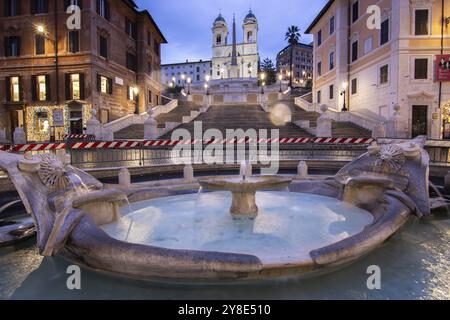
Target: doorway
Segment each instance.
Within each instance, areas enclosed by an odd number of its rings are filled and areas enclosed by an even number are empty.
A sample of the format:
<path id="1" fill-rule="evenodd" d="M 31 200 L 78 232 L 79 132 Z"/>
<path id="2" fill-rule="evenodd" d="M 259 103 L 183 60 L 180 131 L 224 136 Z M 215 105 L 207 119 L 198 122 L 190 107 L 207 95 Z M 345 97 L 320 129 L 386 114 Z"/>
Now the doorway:
<path id="1" fill-rule="evenodd" d="M 418 136 L 427 136 L 428 134 L 428 106 L 426 105 L 413 105 L 412 108 L 412 138 L 414 138 Z"/>
<path id="2" fill-rule="evenodd" d="M 11 141 L 13 138 L 15 129 L 19 127 L 20 128 L 21 127 L 25 130 L 24 110 L 11 110 L 9 111 L 10 115 L 10 132 L 9 132 Z"/>
<path id="3" fill-rule="evenodd" d="M 68 105 L 69 115 L 69 124 L 70 134 L 83 134 L 83 106 L 77 103 L 72 103 Z"/>

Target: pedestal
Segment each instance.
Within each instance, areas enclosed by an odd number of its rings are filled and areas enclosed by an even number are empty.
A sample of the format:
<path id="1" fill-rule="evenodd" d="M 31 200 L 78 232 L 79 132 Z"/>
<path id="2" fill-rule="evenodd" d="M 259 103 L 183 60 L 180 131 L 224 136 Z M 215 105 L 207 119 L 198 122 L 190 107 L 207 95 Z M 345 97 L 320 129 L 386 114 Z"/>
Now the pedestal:
<path id="1" fill-rule="evenodd" d="M 256 204 L 256 191 L 252 192 L 232 192 L 232 206 L 230 210 L 231 215 L 236 218 L 248 218 L 252 219 L 256 218 L 258 212 L 258 208 Z"/>

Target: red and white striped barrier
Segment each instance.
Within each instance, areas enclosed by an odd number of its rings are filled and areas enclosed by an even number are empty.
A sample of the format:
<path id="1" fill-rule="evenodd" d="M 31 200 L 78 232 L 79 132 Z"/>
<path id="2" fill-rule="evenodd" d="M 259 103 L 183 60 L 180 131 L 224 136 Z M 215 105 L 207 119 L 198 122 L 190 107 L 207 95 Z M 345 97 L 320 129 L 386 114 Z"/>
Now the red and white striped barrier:
<path id="1" fill-rule="evenodd" d="M 10 145 L 4 145 L 0 144 L 0 151 L 9 151 L 11 147 Z"/>
<path id="2" fill-rule="evenodd" d="M 141 142 L 139 141 L 115 141 L 111 142 L 80 142 L 71 144 L 71 149 L 76 150 L 82 150 L 103 149 L 131 149 L 136 148 L 141 146 Z"/>
<path id="3" fill-rule="evenodd" d="M 332 144 L 369 144 L 375 141 L 375 139 L 371 138 L 315 138 L 313 143 Z"/>
<path id="4" fill-rule="evenodd" d="M 25 152 L 47 151 L 65 149 L 66 147 L 66 143 L 45 143 L 41 144 L 35 144 L 17 145 L 13 146 L 12 151 L 13 152 L 20 152 L 18 153 Z"/>
<path id="5" fill-rule="evenodd" d="M 67 134 L 63 136 L 64 141 L 65 140 L 70 140 L 68 139 L 75 140 L 80 140 L 93 139 L 94 137 L 95 136 L 84 134 Z"/>
<path id="6" fill-rule="evenodd" d="M 75 150 L 88 150 L 111 149 L 133 149 L 142 147 L 146 148 L 159 147 L 166 147 L 175 146 L 180 144 L 187 145 L 193 145 L 201 143 L 206 144 L 218 144 L 222 145 L 235 144 L 247 144 L 254 141 L 248 137 L 237 140 L 237 138 L 231 139 L 223 139 L 203 141 L 201 140 L 188 140 L 184 141 L 172 140 L 127 141 L 120 141 L 102 142 L 94 141 L 76 142 L 70 143 L 70 149 Z M 285 138 L 275 139 L 269 138 L 267 139 L 258 139 L 256 143 L 264 143 L 271 144 L 275 143 L 286 144 L 305 144 L 309 143 L 318 144 L 333 144 L 360 145 L 372 143 L 376 139 L 368 138 Z M 17 145 L 12 147 L 7 145 L 0 145 L 0 150 L 16 152 L 21 153 L 26 152 L 47 151 L 65 149 L 68 145 L 65 143 L 44 143 L 40 144 L 33 144 Z"/>

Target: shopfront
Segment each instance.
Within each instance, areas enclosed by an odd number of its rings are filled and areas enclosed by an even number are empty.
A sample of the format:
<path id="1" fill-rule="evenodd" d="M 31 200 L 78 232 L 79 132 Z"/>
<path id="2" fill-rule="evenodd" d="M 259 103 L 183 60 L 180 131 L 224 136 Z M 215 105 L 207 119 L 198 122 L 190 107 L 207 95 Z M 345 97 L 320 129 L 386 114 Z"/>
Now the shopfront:
<path id="1" fill-rule="evenodd" d="M 83 134 L 89 112 L 88 107 L 75 102 L 64 106 L 32 106 L 26 108 L 26 123 L 28 124 L 26 128 L 27 140 L 31 142 L 60 141 L 64 139 L 64 134 Z"/>

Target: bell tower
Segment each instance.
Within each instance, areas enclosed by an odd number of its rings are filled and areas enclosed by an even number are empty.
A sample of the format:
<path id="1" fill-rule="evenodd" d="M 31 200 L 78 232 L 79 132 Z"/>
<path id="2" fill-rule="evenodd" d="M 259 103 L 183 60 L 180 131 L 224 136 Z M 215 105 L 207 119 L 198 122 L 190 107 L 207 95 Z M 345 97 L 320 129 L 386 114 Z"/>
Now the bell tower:
<path id="1" fill-rule="evenodd" d="M 214 22 L 212 30 L 213 36 L 213 47 L 228 45 L 228 27 L 226 22 L 221 13 L 219 15 Z"/>

